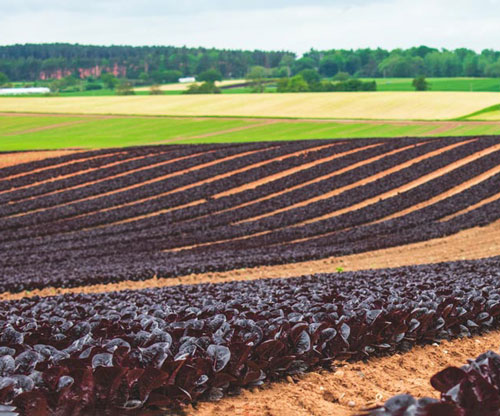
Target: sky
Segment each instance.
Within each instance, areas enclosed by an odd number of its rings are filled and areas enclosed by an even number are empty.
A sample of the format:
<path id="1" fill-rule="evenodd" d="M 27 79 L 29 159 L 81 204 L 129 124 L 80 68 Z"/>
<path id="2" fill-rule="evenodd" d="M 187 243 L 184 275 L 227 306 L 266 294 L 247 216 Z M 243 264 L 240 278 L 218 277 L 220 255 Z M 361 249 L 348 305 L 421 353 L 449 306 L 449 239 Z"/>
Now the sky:
<path id="1" fill-rule="evenodd" d="M 321 50 L 343 48 L 380 47 L 390 49 L 423 45 L 451 49 L 464 47 L 480 51 L 487 48 L 500 49 L 500 0 L 266 0 L 86 0 L 0 0 L 0 44 L 58 42 L 104 45 L 152 45 L 197 46 L 239 49 L 289 50 L 300 54 L 312 48 Z"/>

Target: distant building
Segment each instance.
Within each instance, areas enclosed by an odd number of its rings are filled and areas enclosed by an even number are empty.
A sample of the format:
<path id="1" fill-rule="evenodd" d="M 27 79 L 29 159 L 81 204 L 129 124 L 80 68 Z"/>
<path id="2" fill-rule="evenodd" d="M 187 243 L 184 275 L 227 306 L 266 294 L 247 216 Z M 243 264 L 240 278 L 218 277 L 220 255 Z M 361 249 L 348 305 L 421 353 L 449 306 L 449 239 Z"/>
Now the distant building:
<path id="1" fill-rule="evenodd" d="M 180 83 L 192 83 L 196 81 L 195 77 L 182 77 L 184 78 L 179 78 L 178 81 Z"/>
<path id="2" fill-rule="evenodd" d="M 28 87 L 26 88 L 0 88 L 0 95 L 14 95 L 35 94 L 43 94 L 50 93 L 50 89 L 46 87 Z"/>

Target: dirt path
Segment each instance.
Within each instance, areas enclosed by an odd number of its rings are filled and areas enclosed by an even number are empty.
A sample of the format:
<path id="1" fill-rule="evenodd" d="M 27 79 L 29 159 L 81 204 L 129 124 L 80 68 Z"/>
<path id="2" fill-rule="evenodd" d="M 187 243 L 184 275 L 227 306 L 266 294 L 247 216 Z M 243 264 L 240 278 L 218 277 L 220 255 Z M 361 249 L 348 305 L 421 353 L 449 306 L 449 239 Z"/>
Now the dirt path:
<path id="1" fill-rule="evenodd" d="M 0 300 L 15 299 L 36 296 L 50 296 L 66 293 L 96 293 L 121 290 L 134 290 L 155 287 L 172 286 L 182 284 L 217 283 L 235 280 L 249 280 L 265 278 L 286 278 L 315 273 L 334 273 L 339 268 L 349 271 L 396 267 L 408 265 L 434 263 L 459 260 L 487 258 L 500 255 L 500 220 L 485 227 L 475 227 L 447 237 L 380 250 L 340 257 L 334 257 L 318 260 L 274 266 L 263 266 L 255 268 L 233 270 L 226 272 L 199 274 L 195 274 L 174 278 L 156 278 L 143 281 L 128 281 L 112 284 L 104 284 L 72 288 L 49 288 L 13 294 L 7 293 L 0 294 Z"/>
<path id="2" fill-rule="evenodd" d="M 439 397 L 439 393 L 432 388 L 429 381 L 430 377 L 439 371 L 449 366 L 460 366 L 466 363 L 468 358 L 473 358 L 488 350 L 498 351 L 500 344 L 500 330 L 485 335 L 468 339 L 462 339 L 416 348 L 407 353 L 369 360 L 368 362 L 348 363 L 341 367 L 335 372 L 314 372 L 298 377 L 287 377 L 287 381 L 266 385 L 261 389 L 244 390 L 241 395 L 225 399 L 217 403 L 202 403 L 195 409 L 190 407 L 186 413 L 195 416 L 257 416 L 261 415 L 272 416 L 322 416 L 326 415 L 339 416 L 351 416 L 363 409 L 379 404 L 396 394 L 410 393 L 418 397 Z"/>

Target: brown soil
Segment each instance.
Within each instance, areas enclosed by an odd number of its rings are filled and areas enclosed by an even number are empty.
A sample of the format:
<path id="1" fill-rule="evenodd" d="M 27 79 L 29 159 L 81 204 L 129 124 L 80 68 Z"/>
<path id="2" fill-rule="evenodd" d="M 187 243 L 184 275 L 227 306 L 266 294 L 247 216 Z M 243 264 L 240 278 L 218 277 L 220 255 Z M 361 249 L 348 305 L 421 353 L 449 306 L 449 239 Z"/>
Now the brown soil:
<path id="1" fill-rule="evenodd" d="M 57 150 L 55 151 L 37 151 L 23 152 L 9 153 L 0 155 L 0 168 L 3 168 L 19 164 L 42 160 L 48 158 L 53 158 L 67 155 L 73 153 L 77 152 L 74 150 Z M 14 176 L 10 176 L 10 178 Z"/>
<path id="2" fill-rule="evenodd" d="M 217 273 L 195 274 L 174 278 L 156 278 L 143 281 L 126 281 L 113 284 L 104 284 L 72 288 L 49 288 L 13 294 L 7 292 L 0 294 L 0 300 L 19 299 L 24 297 L 41 296 L 50 296 L 67 293 L 95 293 L 124 290 L 134 290 L 155 287 L 172 286 L 182 284 L 217 283 L 235 280 L 249 280 L 265 278 L 287 278 L 316 273 L 329 273 L 336 272 L 338 268 L 348 271 L 395 267 L 416 264 L 436 263 L 446 261 L 487 258 L 500 255 L 500 220 L 485 227 L 477 227 L 465 230 L 448 237 L 421 242 L 380 250 L 340 257 L 334 257 L 318 260 L 274 266 L 263 266 L 255 268 L 241 269 Z"/>
<path id="3" fill-rule="evenodd" d="M 398 354 L 388 357 L 372 359 L 366 362 L 340 364 L 335 372 L 326 371 L 309 373 L 299 377 L 287 377 L 287 381 L 266 385 L 261 388 L 255 388 L 251 391 L 245 390 L 238 396 L 225 399 L 218 403 L 201 403 L 196 409 L 188 408 L 188 415 L 205 416 L 233 415 L 250 416 L 258 415 L 275 416 L 322 416 L 326 415 L 343 416 L 351 416 L 366 408 L 381 404 L 386 400 L 396 394 L 410 393 L 417 397 L 430 397 L 439 398 L 439 394 L 431 386 L 429 380 L 432 375 L 449 366 L 462 366 L 469 358 L 473 358 L 488 350 L 498 350 L 500 343 L 500 330 L 485 335 L 468 339 L 462 339 L 416 348 L 405 354 Z"/>

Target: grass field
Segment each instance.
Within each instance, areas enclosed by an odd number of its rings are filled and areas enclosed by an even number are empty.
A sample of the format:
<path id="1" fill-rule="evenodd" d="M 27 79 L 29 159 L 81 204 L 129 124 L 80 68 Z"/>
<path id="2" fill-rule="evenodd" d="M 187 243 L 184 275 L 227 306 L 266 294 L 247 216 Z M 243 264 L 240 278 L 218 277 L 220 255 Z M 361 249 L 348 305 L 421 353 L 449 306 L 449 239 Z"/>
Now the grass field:
<path id="1" fill-rule="evenodd" d="M 35 112 L 74 114 L 166 115 L 177 116 L 221 116 L 283 118 L 375 119 L 382 120 L 442 120 L 459 118 L 500 103 L 500 95 L 495 93 L 437 92 L 395 92 L 375 93 L 365 92 L 363 93 L 302 93 L 280 94 L 241 94 L 190 96 L 181 95 L 163 96 L 68 97 L 18 98 L 0 98 L 0 112 Z"/>
<path id="2" fill-rule="evenodd" d="M 429 81 L 431 91 L 451 91 L 474 92 L 500 92 L 500 79 L 496 78 L 427 78 L 428 83 Z M 367 77 L 366 81 L 376 81 L 378 91 L 414 91 L 412 84 L 413 78 L 386 78 L 368 79 Z"/>
<path id="3" fill-rule="evenodd" d="M 500 125 L 496 123 L 460 122 L 384 122 L 370 121 L 342 122 L 314 120 L 247 119 L 203 118 L 129 117 L 75 116 L 0 115 L 0 151 L 43 149 L 112 147 L 165 143 L 193 143 L 271 141 L 322 138 L 344 138 L 467 135 L 500 134 Z"/>

